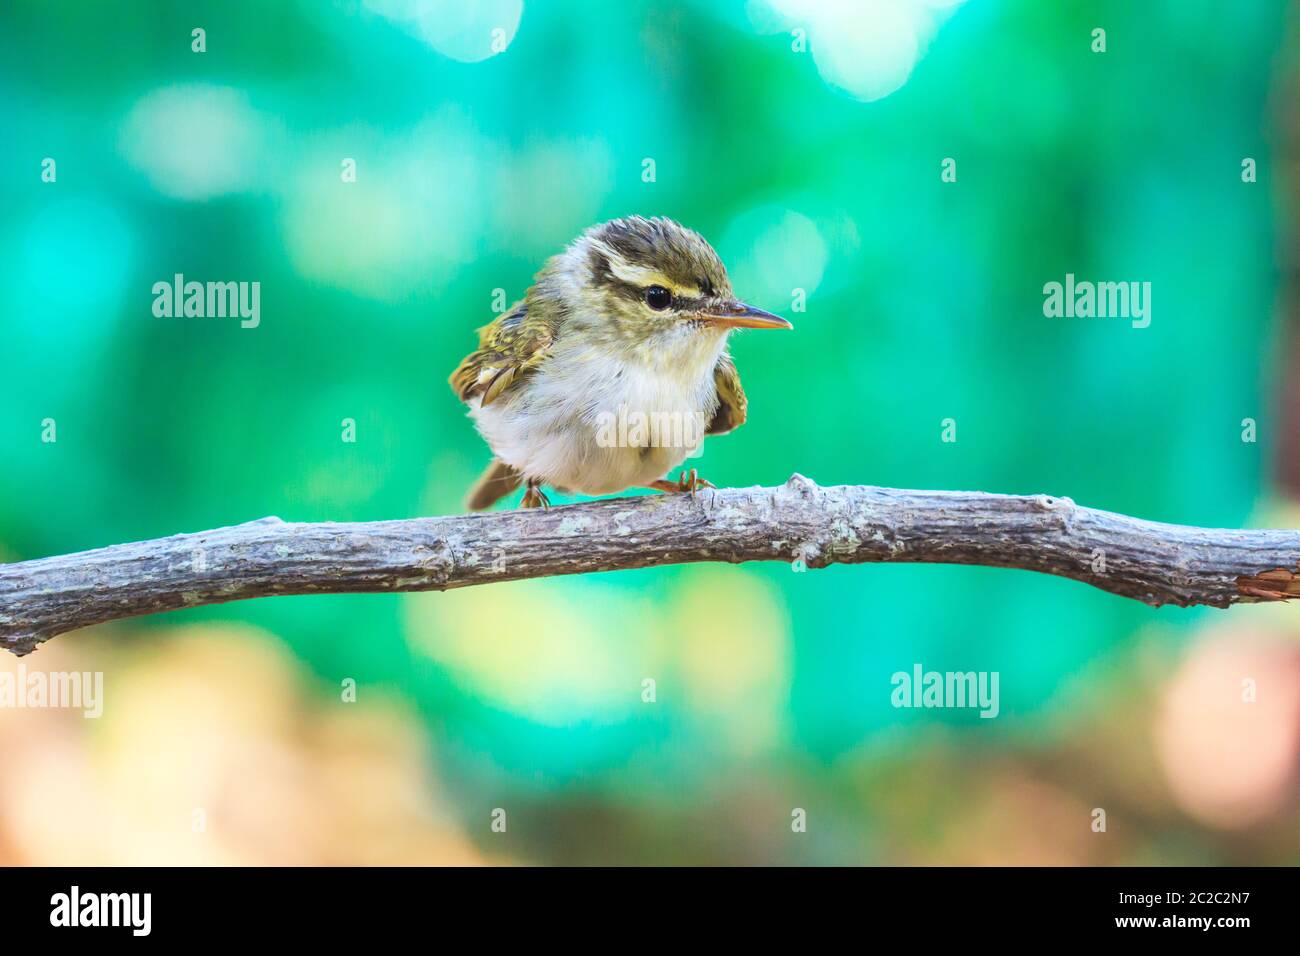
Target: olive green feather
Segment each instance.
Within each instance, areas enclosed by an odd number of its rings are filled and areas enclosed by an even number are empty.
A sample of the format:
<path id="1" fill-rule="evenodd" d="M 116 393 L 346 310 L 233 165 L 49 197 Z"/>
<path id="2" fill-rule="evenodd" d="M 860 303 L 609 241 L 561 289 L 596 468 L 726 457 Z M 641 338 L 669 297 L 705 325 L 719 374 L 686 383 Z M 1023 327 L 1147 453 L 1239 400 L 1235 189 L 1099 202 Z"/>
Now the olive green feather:
<path id="1" fill-rule="evenodd" d="M 483 405 L 488 405 L 543 360 L 558 331 L 556 325 L 545 318 L 530 314 L 524 302 L 520 302 L 498 319 L 479 329 L 479 348 L 467 356 L 450 376 L 449 383 L 462 402 L 481 395 Z"/>
<path id="2" fill-rule="evenodd" d="M 745 422 L 747 414 L 747 399 L 743 389 L 737 369 L 730 355 L 724 353 L 714 370 L 714 379 L 718 394 L 719 406 L 706 430 L 707 435 L 724 434 L 733 430 Z"/>

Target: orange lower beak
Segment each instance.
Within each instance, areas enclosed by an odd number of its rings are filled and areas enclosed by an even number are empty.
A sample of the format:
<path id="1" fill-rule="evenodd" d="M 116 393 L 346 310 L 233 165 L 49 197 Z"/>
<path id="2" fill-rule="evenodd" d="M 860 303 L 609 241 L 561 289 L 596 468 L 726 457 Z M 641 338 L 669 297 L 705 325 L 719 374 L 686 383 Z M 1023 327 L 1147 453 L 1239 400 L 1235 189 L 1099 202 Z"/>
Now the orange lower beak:
<path id="1" fill-rule="evenodd" d="M 793 329 L 792 324 L 784 318 L 737 301 L 733 301 L 710 307 L 708 311 L 698 316 L 700 320 L 719 326 L 734 328 L 777 329 Z"/>

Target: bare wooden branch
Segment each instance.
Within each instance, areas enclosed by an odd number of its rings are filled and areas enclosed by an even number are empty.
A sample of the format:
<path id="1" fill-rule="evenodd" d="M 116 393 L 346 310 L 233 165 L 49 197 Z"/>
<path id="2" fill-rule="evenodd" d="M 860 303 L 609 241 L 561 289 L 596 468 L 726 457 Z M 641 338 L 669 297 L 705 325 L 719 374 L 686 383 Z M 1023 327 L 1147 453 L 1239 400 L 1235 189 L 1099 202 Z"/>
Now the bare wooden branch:
<path id="1" fill-rule="evenodd" d="M 273 517 L 225 528 L 0 566 L 0 645 L 22 655 L 56 634 L 111 620 L 209 604 L 276 595 L 437 590 L 510 580 L 705 561 L 781 560 L 815 569 L 832 563 L 931 562 L 1027 569 L 1062 576 L 1153 605 L 1228 605 L 1242 601 L 1277 600 L 1300 595 L 1300 530 L 1216 530 L 1157 523 L 1077 506 L 1068 498 L 846 486 L 823 488 L 797 474 L 781 487 L 711 490 L 698 493 L 601 500 L 550 509 L 358 523 L 287 523 Z"/>

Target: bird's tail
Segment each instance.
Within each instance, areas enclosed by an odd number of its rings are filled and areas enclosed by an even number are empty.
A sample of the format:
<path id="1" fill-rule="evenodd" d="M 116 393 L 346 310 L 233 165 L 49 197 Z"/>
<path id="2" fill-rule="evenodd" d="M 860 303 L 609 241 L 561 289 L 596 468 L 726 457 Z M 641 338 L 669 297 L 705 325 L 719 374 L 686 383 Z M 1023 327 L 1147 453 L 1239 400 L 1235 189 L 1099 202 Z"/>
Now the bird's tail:
<path id="1" fill-rule="evenodd" d="M 468 493 L 466 500 L 467 509 L 473 511 L 484 510 L 519 487 L 522 482 L 522 476 L 518 471 L 500 460 L 494 459 Z"/>

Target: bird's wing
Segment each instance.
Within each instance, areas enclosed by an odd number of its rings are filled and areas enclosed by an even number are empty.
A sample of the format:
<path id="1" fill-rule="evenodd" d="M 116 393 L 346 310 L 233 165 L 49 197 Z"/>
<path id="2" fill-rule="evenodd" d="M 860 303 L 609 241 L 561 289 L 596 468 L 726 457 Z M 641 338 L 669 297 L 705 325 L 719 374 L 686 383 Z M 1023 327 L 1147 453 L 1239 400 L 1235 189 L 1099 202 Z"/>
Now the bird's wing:
<path id="1" fill-rule="evenodd" d="M 482 396 L 482 405 L 488 405 L 544 359 L 555 337 L 555 327 L 543 320 L 529 318 L 525 304 L 520 303 L 496 320 L 479 329 L 479 348 L 464 359 L 450 377 L 449 383 L 460 399 L 467 402 L 475 396 Z"/>
<path id="2" fill-rule="evenodd" d="M 719 399 L 719 405 L 705 432 L 707 435 L 724 434 L 735 429 L 745 422 L 747 411 L 747 400 L 735 365 L 730 356 L 724 353 L 716 365 L 714 372 L 714 379 Z"/>

